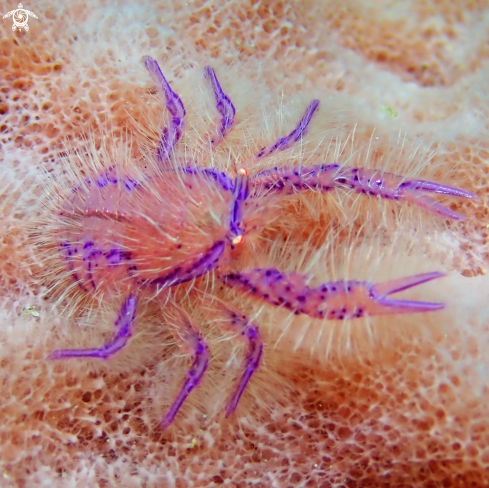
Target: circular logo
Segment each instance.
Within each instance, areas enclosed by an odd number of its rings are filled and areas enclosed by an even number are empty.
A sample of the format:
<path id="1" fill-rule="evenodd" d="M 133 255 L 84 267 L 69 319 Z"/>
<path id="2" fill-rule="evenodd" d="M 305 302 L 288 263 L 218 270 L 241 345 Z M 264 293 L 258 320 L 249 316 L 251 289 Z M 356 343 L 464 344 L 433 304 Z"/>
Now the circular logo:
<path id="1" fill-rule="evenodd" d="M 18 3 L 18 9 L 9 12 L 2 17 L 5 18 L 12 16 L 13 20 L 12 30 L 16 32 L 16 28 L 20 30 L 24 29 L 27 31 L 29 30 L 28 19 L 29 15 L 35 18 L 38 18 L 34 13 L 28 10 L 24 9 L 22 3 Z"/>

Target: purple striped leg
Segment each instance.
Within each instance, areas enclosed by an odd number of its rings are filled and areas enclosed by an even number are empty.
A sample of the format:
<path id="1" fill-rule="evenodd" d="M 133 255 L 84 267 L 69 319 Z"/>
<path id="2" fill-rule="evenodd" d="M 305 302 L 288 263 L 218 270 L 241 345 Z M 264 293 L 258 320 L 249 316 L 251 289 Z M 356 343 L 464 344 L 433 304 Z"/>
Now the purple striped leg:
<path id="1" fill-rule="evenodd" d="M 194 279 L 206 274 L 217 267 L 220 259 L 225 249 L 225 241 L 218 241 L 206 252 L 202 253 L 199 259 L 195 261 L 187 263 L 187 266 L 178 266 L 167 274 L 150 280 L 146 280 L 139 282 L 142 286 L 151 287 L 155 286 L 160 288 L 168 288 Z"/>
<path id="2" fill-rule="evenodd" d="M 399 201 L 407 201 L 427 211 L 440 216 L 456 220 L 464 219 L 464 216 L 436 202 L 424 194 L 434 193 L 472 199 L 477 197 L 471 193 L 452 187 L 418 179 L 408 180 L 401 176 L 375 169 L 353 168 L 336 164 L 327 165 L 323 164 L 313 166 L 309 168 L 301 167 L 289 167 L 275 168 L 261 172 L 250 178 L 250 197 L 256 197 L 266 194 L 274 193 L 283 195 L 292 194 L 302 190 L 329 191 L 335 188 L 347 188 L 361 194 Z"/>
<path id="3" fill-rule="evenodd" d="M 183 103 L 179 96 L 173 91 L 163 74 L 157 62 L 149 56 L 143 56 L 142 60 L 153 81 L 157 86 L 160 93 L 166 102 L 166 107 L 172 117 L 170 126 L 163 129 L 157 149 L 156 154 L 160 162 L 168 160 L 175 145 L 181 137 L 186 113 Z"/>
<path id="4" fill-rule="evenodd" d="M 240 226 L 242 219 L 243 204 L 244 204 L 249 195 L 249 175 L 248 170 L 240 169 L 236 177 L 233 198 L 233 206 L 230 217 L 230 228 L 232 239 L 231 243 L 232 247 L 242 242 L 243 235 L 243 231 Z"/>
<path id="5" fill-rule="evenodd" d="M 219 141 L 211 141 L 214 143 L 222 140 L 234 124 L 234 120 L 236 112 L 235 108 L 227 94 L 223 91 L 213 68 L 207 65 L 204 69 L 204 76 L 209 82 L 214 92 L 216 103 L 216 107 L 221 116 L 221 124 L 218 131 L 219 137 Z"/>
<path id="6" fill-rule="evenodd" d="M 185 353 L 192 355 L 193 361 L 188 371 L 183 384 L 176 398 L 163 418 L 161 422 L 161 426 L 163 430 L 169 427 L 172 423 L 180 408 L 192 390 L 200 384 L 209 362 L 209 351 L 202 335 L 198 328 L 182 310 L 174 309 L 174 314 L 168 322 L 172 335 Z"/>
<path id="7" fill-rule="evenodd" d="M 47 359 L 51 360 L 76 357 L 92 357 L 106 359 L 120 350 L 126 345 L 128 340 L 132 335 L 137 303 L 137 299 L 135 295 L 130 295 L 123 303 L 118 317 L 115 323 L 116 329 L 116 333 L 113 339 L 100 348 L 82 349 L 63 349 L 54 351 Z"/>
<path id="8" fill-rule="evenodd" d="M 220 185 L 223 190 L 233 192 L 235 187 L 233 179 L 226 174 L 226 173 L 215 168 L 202 168 L 196 167 L 188 166 L 181 169 L 181 171 L 187 174 L 191 174 L 202 175 L 208 178 L 212 181 L 216 181 Z"/>
<path id="9" fill-rule="evenodd" d="M 259 367 L 263 353 L 263 344 L 258 326 L 250 321 L 247 316 L 223 304 L 223 310 L 224 318 L 220 323 L 227 329 L 240 334 L 240 338 L 248 343 L 248 350 L 245 362 L 245 368 L 235 391 L 226 405 L 225 414 L 227 418 L 234 412 L 244 391 L 252 376 Z"/>
<path id="10" fill-rule="evenodd" d="M 325 283 L 313 289 L 307 285 L 308 275 L 296 273 L 283 273 L 273 268 L 268 269 L 258 269 L 245 273 L 231 273 L 222 277 L 223 281 L 230 286 L 236 287 L 262 300 L 277 306 L 282 306 L 297 314 L 306 314 L 312 317 L 319 318 L 343 320 L 378 315 L 435 311 L 444 308 L 445 304 L 416 301 L 391 299 L 389 295 L 414 287 L 421 284 L 445 276 L 441 273 L 434 272 L 415 275 L 376 284 L 364 281 L 339 281 Z"/>
<path id="11" fill-rule="evenodd" d="M 291 147 L 306 134 L 309 125 L 313 115 L 319 106 L 319 100 L 316 99 L 311 101 L 295 129 L 288 135 L 280 138 L 273 144 L 269 147 L 262 148 L 256 156 L 258 158 L 269 155 L 277 151 L 282 151 Z"/>

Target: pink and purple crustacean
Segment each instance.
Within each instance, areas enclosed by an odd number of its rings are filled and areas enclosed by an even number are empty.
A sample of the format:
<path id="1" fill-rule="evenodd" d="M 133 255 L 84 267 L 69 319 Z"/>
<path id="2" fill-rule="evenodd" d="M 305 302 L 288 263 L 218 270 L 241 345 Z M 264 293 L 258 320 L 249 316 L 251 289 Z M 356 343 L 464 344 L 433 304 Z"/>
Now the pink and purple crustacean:
<path id="1" fill-rule="evenodd" d="M 99 295 L 117 290 L 122 299 L 112 340 L 96 349 L 57 349 L 48 358 L 53 359 L 81 357 L 108 358 L 122 349 L 133 335 L 139 301 L 143 295 L 159 296 L 183 283 L 191 282 L 213 271 L 223 283 L 274 306 L 283 307 L 295 314 L 306 314 L 313 318 L 343 320 L 375 315 L 437 311 L 445 304 L 392 299 L 390 295 L 443 276 L 440 272 L 425 273 L 376 284 L 364 281 L 345 281 L 327 282 L 315 288 L 307 286 L 308 276 L 300 273 L 286 273 L 272 267 L 234 271 L 233 256 L 245 242 L 247 230 L 261 220 L 256 217 L 266 210 L 268 203 L 279 197 L 305 191 L 327 192 L 339 187 L 368 196 L 409 202 L 427 211 L 449 219 L 464 218 L 426 196 L 435 193 L 473 199 L 472 193 L 419 179 L 407 180 L 398 175 L 375 169 L 349 167 L 336 164 L 274 168 L 256 173 L 244 168 L 231 175 L 217 169 L 181 163 L 174 158 L 174 150 L 182 135 L 186 113 L 182 100 L 172 89 L 154 59 L 144 56 L 144 64 L 163 98 L 171 116 L 168 126 L 163 128 L 154 157 L 163 170 L 140 181 L 121 176 L 111 167 L 75 190 L 66 198 L 60 213 L 58 243 L 70 275 L 83 292 Z M 179 392 L 160 423 L 163 429 L 171 425 L 186 398 L 201 382 L 209 363 L 209 349 L 198 327 L 177 307 L 177 330 L 171 329 L 178 343 L 193 359 Z M 248 350 L 242 374 L 225 410 L 227 417 L 234 412 L 248 383 L 259 367 L 264 351 L 258 325 L 239 312 L 222 304 L 229 327 L 247 342 Z M 214 145 L 223 140 L 234 125 L 236 111 L 232 102 L 221 86 L 213 69 L 207 66 L 203 75 L 212 88 L 220 120 Z M 312 100 L 294 130 L 258 152 L 257 160 L 291 147 L 303 138 L 319 105 L 319 100 Z"/>

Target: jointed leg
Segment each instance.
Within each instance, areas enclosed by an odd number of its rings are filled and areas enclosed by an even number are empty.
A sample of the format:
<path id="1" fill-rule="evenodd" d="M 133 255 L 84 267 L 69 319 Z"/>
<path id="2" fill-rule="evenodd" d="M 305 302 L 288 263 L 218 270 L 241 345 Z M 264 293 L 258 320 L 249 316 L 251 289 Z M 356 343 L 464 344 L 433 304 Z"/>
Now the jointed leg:
<path id="1" fill-rule="evenodd" d="M 224 191 L 228 191 L 233 192 L 235 187 L 233 179 L 224 172 L 214 168 L 204 168 L 198 167 L 188 166 L 181 169 L 181 171 L 187 174 L 203 175 L 211 180 L 216 181 L 221 187 Z"/>
<path id="2" fill-rule="evenodd" d="M 265 147 L 260 150 L 256 157 L 259 158 L 263 156 L 267 156 L 275 152 L 284 150 L 290 147 L 304 136 L 314 113 L 319 106 L 319 100 L 315 99 L 308 106 L 304 114 L 295 129 L 288 135 L 280 138 L 271 146 L 269 148 Z"/>
<path id="3" fill-rule="evenodd" d="M 164 76 L 157 62 L 152 58 L 148 56 L 143 56 L 143 61 L 153 81 L 157 86 L 161 94 L 164 98 L 166 102 L 166 107 L 172 117 L 170 126 L 163 129 L 157 151 L 157 156 L 160 161 L 168 160 L 174 147 L 180 138 L 182 134 L 184 119 L 186 112 L 183 103 L 180 98 L 171 88 Z"/>
<path id="4" fill-rule="evenodd" d="M 230 286 L 237 287 L 260 299 L 277 306 L 282 306 L 297 314 L 306 314 L 312 317 L 330 319 L 350 319 L 376 315 L 423 312 L 438 310 L 444 308 L 445 304 L 403 300 L 388 299 L 389 295 L 402 291 L 443 276 L 442 273 L 434 272 L 415 275 L 377 284 L 363 281 L 340 281 L 326 283 L 316 288 L 310 288 L 306 283 L 307 275 L 295 273 L 283 273 L 273 268 L 269 269 L 258 269 L 245 273 L 231 273 L 222 277 L 223 281 Z"/>
<path id="5" fill-rule="evenodd" d="M 352 168 L 335 164 L 328 165 L 322 164 L 308 168 L 302 167 L 289 167 L 275 168 L 261 172 L 250 178 L 250 197 L 273 193 L 286 195 L 305 190 L 329 191 L 335 188 L 348 188 L 358 193 L 399 201 L 407 201 L 437 215 L 457 220 L 465 217 L 435 202 L 423 193 L 435 193 L 466 198 L 476 198 L 473 194 L 459 189 L 423 180 L 407 180 L 401 176 L 375 169 Z"/>
<path id="6" fill-rule="evenodd" d="M 389 199 L 408 201 L 432 213 L 445 217 L 458 220 L 465 217 L 433 201 L 423 193 L 436 193 L 466 198 L 476 198 L 471 193 L 455 188 L 417 179 L 407 180 L 402 176 L 374 169 L 353 168 L 336 164 L 321 164 L 309 168 L 301 167 L 285 167 L 266 170 L 250 178 L 250 197 L 256 197 L 269 193 L 290 194 L 304 190 L 330 191 L 334 188 L 348 188 L 358 193 Z M 313 116 L 319 105 L 319 100 L 313 100 L 309 105 L 297 126 L 288 136 L 279 138 L 277 142 L 268 148 L 264 148 L 257 154 L 258 158 L 290 147 L 296 142 L 303 137 Z"/>
<path id="7" fill-rule="evenodd" d="M 230 399 L 226 407 L 226 417 L 232 414 L 236 409 L 238 403 L 248 383 L 252 376 L 259 367 L 263 353 L 263 344 L 259 330 L 257 325 L 251 322 L 244 314 L 232 309 L 227 305 L 222 304 L 224 312 L 224 320 L 220 321 L 221 326 L 240 334 L 241 339 L 248 343 L 248 352 L 246 358 L 244 371 L 240 379 L 237 387 L 234 393 Z"/>
<path id="8" fill-rule="evenodd" d="M 208 347 L 200 331 L 191 321 L 182 310 L 174 309 L 174 313 L 168 324 L 174 337 L 184 352 L 192 355 L 193 361 L 178 395 L 161 421 L 161 426 L 163 430 L 170 426 L 183 403 L 194 388 L 199 385 L 208 366 L 209 358 L 209 354 Z"/>
<path id="9" fill-rule="evenodd" d="M 247 171 L 243 169 L 240 169 L 236 178 L 234 187 L 232 208 L 229 223 L 232 239 L 232 246 L 241 243 L 243 236 L 243 231 L 241 228 L 242 213 L 244 204 L 249 195 L 249 175 Z"/>
<path id="10" fill-rule="evenodd" d="M 236 112 L 235 108 L 230 99 L 222 89 L 215 73 L 214 69 L 207 65 L 204 69 L 204 75 L 211 85 L 212 89 L 213 89 L 216 101 L 216 107 L 221 116 L 221 124 L 219 130 L 219 136 L 222 140 L 234 124 L 234 119 Z M 218 142 L 217 140 L 212 142 Z"/>
<path id="11" fill-rule="evenodd" d="M 175 307 L 168 312 L 170 318 L 167 322 L 174 337 L 184 352 L 193 355 L 193 361 L 178 395 L 163 418 L 161 424 L 162 428 L 165 429 L 170 426 L 183 403 L 194 388 L 199 385 L 208 366 L 209 358 L 208 347 L 201 333 L 197 327 L 183 311 Z M 223 306 L 225 318 L 222 322 L 223 326 L 239 333 L 242 339 L 248 343 L 248 351 L 245 368 L 237 387 L 226 407 L 226 418 L 233 413 L 250 379 L 259 366 L 263 352 L 263 343 L 257 326 L 249 321 L 245 315 L 231 309 L 227 306 Z"/>
<path id="12" fill-rule="evenodd" d="M 168 288 L 194 279 L 206 274 L 217 267 L 220 259 L 226 247 L 225 241 L 221 240 L 216 242 L 211 248 L 201 254 L 201 256 L 195 261 L 191 261 L 182 266 L 178 266 L 167 274 L 150 280 L 144 280 L 138 283 L 144 286 L 155 286 L 160 288 Z"/>
<path id="13" fill-rule="evenodd" d="M 128 340 L 132 335 L 136 309 L 137 299 L 135 295 L 129 295 L 121 307 L 119 315 L 115 323 L 116 329 L 116 333 L 113 339 L 100 348 L 82 349 L 64 349 L 54 351 L 47 359 L 58 359 L 76 357 L 93 357 L 106 359 L 120 350 L 126 345 Z"/>

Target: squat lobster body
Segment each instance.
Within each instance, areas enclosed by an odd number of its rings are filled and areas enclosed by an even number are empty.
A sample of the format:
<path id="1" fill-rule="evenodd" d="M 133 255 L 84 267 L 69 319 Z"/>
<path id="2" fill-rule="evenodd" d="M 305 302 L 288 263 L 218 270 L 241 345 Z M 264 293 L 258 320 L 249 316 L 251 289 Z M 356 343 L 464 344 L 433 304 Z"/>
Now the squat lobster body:
<path id="1" fill-rule="evenodd" d="M 442 276 L 439 272 L 426 273 L 377 284 L 358 281 L 343 281 L 324 283 L 316 288 L 308 287 L 308 275 L 282 272 L 274 268 L 236 270 L 235 259 L 250 230 L 258 230 L 268 203 L 278 197 L 304 191 L 328 192 L 337 187 L 371 196 L 409 202 L 435 214 L 454 219 L 463 217 L 432 200 L 422 193 L 439 193 L 468 198 L 474 197 L 465 191 L 421 180 L 405 180 L 400 176 L 375 170 L 322 163 L 311 167 L 282 167 L 259 172 L 247 167 L 229 175 L 217 169 L 181 164 L 172 156 L 184 129 L 185 108 L 179 96 L 173 91 L 153 59 L 146 56 L 143 62 L 166 102 L 172 121 L 162 131 L 155 155 L 162 171 L 138 181 L 120 173 L 114 166 L 95 176 L 90 176 L 65 199 L 61 209 L 56 238 L 72 278 L 84 292 L 101 296 L 124 296 L 117 319 L 114 338 L 100 348 L 57 350 L 51 354 L 50 359 L 77 357 L 107 358 L 121 349 L 131 337 L 136 319 L 138 302 L 143 294 L 154 297 L 178 285 L 204 278 L 211 272 L 224 283 L 269 304 L 320 319 L 352 319 L 377 314 L 426 312 L 443 308 L 444 304 L 397 300 L 388 297 L 392 294 Z M 179 345 L 194 358 L 177 397 L 162 420 L 163 429 L 171 424 L 188 395 L 201 381 L 209 363 L 209 350 L 200 330 L 177 305 L 173 304 L 177 325 L 170 328 Z M 226 409 L 226 416 L 234 411 L 250 379 L 259 366 L 264 350 L 258 327 L 240 312 L 222 303 L 224 322 L 248 343 L 248 351 L 242 375 Z M 233 127 L 236 112 L 233 104 L 221 87 L 213 69 L 206 66 L 204 74 L 213 91 L 220 122 L 213 144 L 219 143 Z M 257 152 L 256 160 L 293 146 L 303 138 L 320 102 L 314 99 L 293 131 Z"/>
<path id="2" fill-rule="evenodd" d="M 192 175 L 169 173 L 151 178 L 142 183 L 127 185 L 110 170 L 94 181 L 88 179 L 85 188 L 79 188 L 67 201 L 62 212 L 59 233 L 67 260 L 81 287 L 90 292 L 108 293 L 115 288 L 125 287 L 127 293 L 136 285 L 148 284 L 164 276 L 181 276 L 190 261 L 195 261 L 216 243 L 224 242 L 227 232 L 231 195 L 218 191 L 217 184 L 199 175 Z M 196 277 L 210 268 L 194 273 Z M 156 269 L 161 276 L 154 276 Z"/>

